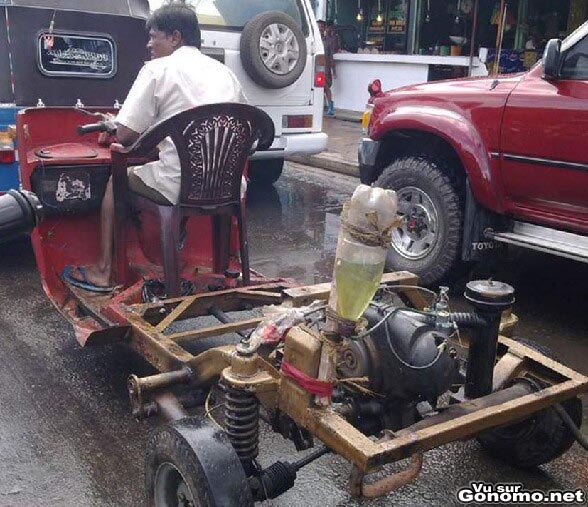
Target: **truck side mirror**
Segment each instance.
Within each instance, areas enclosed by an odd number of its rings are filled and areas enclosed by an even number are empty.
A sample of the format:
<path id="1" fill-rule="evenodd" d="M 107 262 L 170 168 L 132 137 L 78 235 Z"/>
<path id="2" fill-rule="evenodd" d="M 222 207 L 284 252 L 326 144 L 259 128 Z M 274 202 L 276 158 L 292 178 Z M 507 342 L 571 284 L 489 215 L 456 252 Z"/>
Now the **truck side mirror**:
<path id="1" fill-rule="evenodd" d="M 561 40 L 557 39 L 551 39 L 547 44 L 544 53 L 542 62 L 543 70 L 543 78 L 547 80 L 557 80 L 560 75 L 561 51 Z"/>

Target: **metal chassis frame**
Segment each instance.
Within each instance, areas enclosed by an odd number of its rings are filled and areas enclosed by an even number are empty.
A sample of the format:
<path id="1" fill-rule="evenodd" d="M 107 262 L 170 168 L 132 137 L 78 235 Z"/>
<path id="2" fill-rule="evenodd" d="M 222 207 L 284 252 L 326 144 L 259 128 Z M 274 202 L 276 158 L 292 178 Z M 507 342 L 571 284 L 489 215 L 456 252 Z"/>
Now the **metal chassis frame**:
<path id="1" fill-rule="evenodd" d="M 116 300 L 103 310 L 104 315 L 127 331 L 116 334 L 163 374 L 136 380 L 146 390 L 164 390 L 175 383 L 184 382 L 196 387 L 206 384 L 238 367 L 250 372 L 241 378 L 240 387 L 254 391 L 263 405 L 280 409 L 364 473 L 376 471 L 384 464 L 406 458 L 454 441 L 470 438 L 489 428 L 523 419 L 533 413 L 588 391 L 588 378 L 503 335 L 511 331 L 517 317 L 511 314 L 504 314 L 498 344 L 499 357 L 495 369 L 493 393 L 478 399 L 465 400 L 450 406 L 438 414 L 427 418 L 377 441 L 367 437 L 349 423 L 330 406 L 324 407 L 315 404 L 313 398 L 284 376 L 259 354 L 247 360 L 247 364 L 237 364 L 234 346 L 216 347 L 194 356 L 181 347 L 181 342 L 254 328 L 261 319 L 257 318 L 238 321 L 176 334 L 164 334 L 165 329 L 177 320 L 207 315 L 213 305 L 225 312 L 272 304 L 299 307 L 318 299 L 327 301 L 330 289 L 329 283 L 303 287 L 297 287 L 286 282 L 273 282 L 259 285 L 166 300 L 156 304 L 128 304 Z M 406 286 L 398 291 L 416 308 L 422 309 L 429 306 L 421 291 L 409 287 L 417 284 L 417 277 L 407 272 L 385 273 L 381 283 Z M 547 387 L 531 394 L 520 385 L 508 383 L 524 373 L 538 379 Z M 305 334 L 323 344 L 320 336 L 301 325 L 290 332 Z"/>

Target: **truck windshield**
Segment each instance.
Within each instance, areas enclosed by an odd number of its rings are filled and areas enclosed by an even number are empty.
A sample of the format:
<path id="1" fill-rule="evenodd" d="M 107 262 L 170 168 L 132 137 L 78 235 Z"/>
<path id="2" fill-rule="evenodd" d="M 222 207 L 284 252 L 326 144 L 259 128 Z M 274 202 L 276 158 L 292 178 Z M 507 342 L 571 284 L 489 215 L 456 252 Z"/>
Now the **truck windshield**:
<path id="1" fill-rule="evenodd" d="M 262 12 L 271 11 L 281 11 L 291 16 L 307 34 L 307 30 L 302 8 L 298 0 L 187 0 L 186 3 L 194 7 L 197 13 L 200 24 L 204 26 L 208 25 L 224 27 L 231 29 L 240 29 L 251 19 Z M 167 2 L 165 0 L 149 0 L 151 10 L 155 10 Z"/>

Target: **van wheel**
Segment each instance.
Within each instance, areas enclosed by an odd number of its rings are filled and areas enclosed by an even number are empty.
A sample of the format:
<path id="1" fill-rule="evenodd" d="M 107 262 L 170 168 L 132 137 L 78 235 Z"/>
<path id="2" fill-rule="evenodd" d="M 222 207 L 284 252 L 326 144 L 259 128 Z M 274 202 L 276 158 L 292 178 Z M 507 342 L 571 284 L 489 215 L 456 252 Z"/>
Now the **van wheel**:
<path id="1" fill-rule="evenodd" d="M 513 466 L 524 469 L 533 468 L 539 465 L 550 462 L 568 451 L 575 441 L 575 437 L 553 408 L 549 408 L 534 414 L 526 419 L 510 425 L 493 428 L 478 436 L 477 440 L 488 454 Z M 582 401 L 577 396 L 560 403 L 578 428 L 581 426 L 583 414 Z M 518 341 L 552 359 L 558 360 L 550 349 L 544 346 L 523 338 L 514 338 Z M 534 380 L 524 379 L 530 384 L 530 393 L 542 388 Z"/>
<path id="2" fill-rule="evenodd" d="M 271 185 L 277 181 L 281 175 L 283 170 L 284 160 L 283 158 L 278 158 L 274 159 L 266 159 L 251 161 L 249 166 L 248 173 L 249 179 L 254 183 L 262 185 Z"/>
<path id="3" fill-rule="evenodd" d="M 299 78 L 305 68 L 307 55 L 306 41 L 301 29 L 292 17 L 282 12 L 271 11 L 260 14 L 249 21 L 243 28 L 240 41 L 240 54 L 242 65 L 249 76 L 253 81 L 261 86 L 274 89 L 283 88 L 292 84 Z"/>
<path id="4" fill-rule="evenodd" d="M 393 231 L 391 246 L 387 254 L 386 268 L 393 271 L 409 271 L 418 275 L 422 284 L 426 286 L 435 286 L 458 276 L 462 264 L 460 259 L 462 238 L 463 208 L 463 199 L 458 190 L 456 185 L 442 168 L 442 163 L 428 158 L 408 156 L 397 159 L 385 169 L 376 182 L 376 186 L 396 191 L 398 200 L 398 212 L 404 217 L 401 225 Z"/>

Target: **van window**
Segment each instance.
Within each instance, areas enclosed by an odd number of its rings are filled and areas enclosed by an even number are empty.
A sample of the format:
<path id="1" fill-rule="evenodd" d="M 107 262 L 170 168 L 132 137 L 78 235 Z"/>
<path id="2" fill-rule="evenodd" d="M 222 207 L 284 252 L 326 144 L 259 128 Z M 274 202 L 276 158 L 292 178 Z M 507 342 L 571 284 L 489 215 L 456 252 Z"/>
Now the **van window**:
<path id="1" fill-rule="evenodd" d="M 308 35 L 308 27 L 305 21 L 304 12 L 299 0 L 187 0 L 186 3 L 194 7 L 198 15 L 199 23 L 203 26 L 213 26 L 239 30 L 251 19 L 261 13 L 268 11 L 281 11 L 292 17 L 301 28 L 304 34 Z M 155 10 L 167 2 L 165 0 L 149 0 L 151 10 Z"/>

